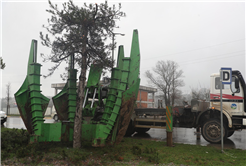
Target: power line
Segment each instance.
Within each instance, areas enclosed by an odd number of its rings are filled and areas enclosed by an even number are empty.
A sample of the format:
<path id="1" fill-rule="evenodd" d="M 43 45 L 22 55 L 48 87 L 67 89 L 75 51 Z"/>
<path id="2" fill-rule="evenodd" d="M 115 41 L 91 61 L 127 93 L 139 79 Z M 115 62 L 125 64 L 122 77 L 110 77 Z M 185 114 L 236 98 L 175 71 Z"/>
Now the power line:
<path id="1" fill-rule="evenodd" d="M 217 59 L 221 59 L 217 57 L 218 58 L 215 58 L 204 61 L 193 62 L 189 63 L 190 62 L 182 64 L 179 66 L 184 66 L 190 64 L 194 64 L 198 63 L 205 62 Z M 233 55 L 224 57 L 222 58 L 227 58 L 239 56 L 244 56 L 244 54 L 239 54 L 237 55 Z"/>
<path id="2" fill-rule="evenodd" d="M 222 43 L 210 46 L 199 48 L 185 51 L 181 52 L 174 53 L 170 54 L 157 56 L 148 58 L 143 58 L 143 60 L 155 59 L 156 58 L 164 56 L 166 56 L 164 57 L 178 54 L 190 52 L 203 49 L 209 48 L 217 46 L 226 44 L 240 41 L 245 40 L 245 38 L 243 39 L 241 39 L 233 41 Z"/>
<path id="3" fill-rule="evenodd" d="M 213 58 L 208 60 L 199 59 L 201 60 L 197 62 L 195 61 L 189 61 L 191 62 L 185 61 L 188 63 L 179 64 L 180 66 L 184 66 L 190 64 L 194 64 L 198 63 L 205 62 L 217 59 L 220 59 L 220 57 L 214 57 L 216 58 L 210 57 L 208 58 Z M 236 55 L 225 56 L 222 58 L 227 58 L 239 56 L 243 56 L 246 54 L 240 54 Z M 152 67 L 146 67 L 148 68 L 143 68 L 142 70 L 150 69 Z M 220 54 L 219 56 L 221 56 Z"/>
<path id="4" fill-rule="evenodd" d="M 212 58 L 219 57 L 223 56 L 224 58 L 224 55 L 228 55 L 229 54 L 230 55 L 236 53 L 243 53 L 246 51 L 244 50 L 240 50 L 242 51 L 237 51 L 229 53 L 222 54 L 218 55 L 214 55 L 209 57 L 207 57 L 196 59 L 192 59 L 192 61 L 193 61 L 199 60 L 200 62 L 200 60 Z M 184 63 L 189 62 L 191 61 L 187 61 L 185 62 L 181 62 L 181 64 Z"/>

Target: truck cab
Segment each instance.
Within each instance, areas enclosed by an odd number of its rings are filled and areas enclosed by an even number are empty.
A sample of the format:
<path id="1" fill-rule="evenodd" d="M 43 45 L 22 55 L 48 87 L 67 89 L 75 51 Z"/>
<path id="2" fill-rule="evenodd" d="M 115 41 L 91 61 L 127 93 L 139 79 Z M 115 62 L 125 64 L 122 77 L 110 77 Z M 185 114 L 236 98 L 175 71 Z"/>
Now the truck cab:
<path id="1" fill-rule="evenodd" d="M 222 84 L 222 106 L 224 113 L 228 114 L 230 117 L 234 117 L 241 118 L 241 122 L 238 121 L 238 124 L 245 125 L 246 120 L 245 103 L 244 99 L 245 93 L 245 83 L 243 78 L 240 72 L 238 71 L 233 71 L 232 74 L 232 81 L 231 85 L 227 84 Z M 210 106 L 215 109 L 220 110 L 220 76 L 217 72 L 217 74 L 212 74 L 211 76 L 210 97 Z M 233 124 L 232 123 L 228 123 L 228 127 L 231 128 Z"/>
<path id="2" fill-rule="evenodd" d="M 233 134 L 235 130 L 244 129 L 246 128 L 246 104 L 244 99 L 245 97 L 245 82 L 240 72 L 238 71 L 232 71 L 232 84 L 222 84 L 222 103 L 223 115 L 224 131 L 223 135 L 225 139 L 229 137 Z M 210 80 L 210 108 L 205 111 L 200 113 L 198 120 L 198 124 L 200 125 L 202 130 L 202 134 L 205 140 L 212 143 L 217 143 L 221 141 L 221 137 L 220 114 L 220 85 L 221 87 L 220 80 L 220 74 L 216 73 L 211 75 Z"/>

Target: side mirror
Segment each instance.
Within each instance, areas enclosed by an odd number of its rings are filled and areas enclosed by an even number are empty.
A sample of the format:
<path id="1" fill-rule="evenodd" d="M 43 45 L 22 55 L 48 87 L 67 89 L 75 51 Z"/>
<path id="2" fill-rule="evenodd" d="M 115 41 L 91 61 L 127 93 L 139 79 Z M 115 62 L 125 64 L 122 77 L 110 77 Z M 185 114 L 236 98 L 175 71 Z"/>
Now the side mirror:
<path id="1" fill-rule="evenodd" d="M 239 87 L 239 82 L 238 78 L 235 78 L 235 88 L 238 89 Z"/>
<path id="2" fill-rule="evenodd" d="M 239 79 L 235 77 L 233 77 L 232 80 L 233 80 L 231 86 L 231 91 L 233 94 L 234 96 L 234 93 L 238 93 L 240 91 L 239 84 Z"/>

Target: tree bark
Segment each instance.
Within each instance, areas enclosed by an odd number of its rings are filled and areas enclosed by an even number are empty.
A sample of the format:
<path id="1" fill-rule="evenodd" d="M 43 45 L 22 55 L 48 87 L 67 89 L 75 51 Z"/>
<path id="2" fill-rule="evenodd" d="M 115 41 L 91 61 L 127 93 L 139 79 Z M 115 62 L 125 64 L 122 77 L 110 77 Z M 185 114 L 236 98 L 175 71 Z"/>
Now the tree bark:
<path id="1" fill-rule="evenodd" d="M 9 99 L 8 98 L 7 109 L 6 114 L 9 115 L 10 111 Z"/>
<path id="2" fill-rule="evenodd" d="M 73 142 L 73 148 L 80 148 L 81 146 L 81 135 L 82 129 L 81 131 L 82 119 L 82 113 L 83 107 L 82 109 L 83 104 L 82 104 L 84 100 L 84 91 L 86 79 L 87 63 L 87 57 L 84 55 L 82 55 L 82 62 L 81 71 L 79 79 L 79 85 L 78 89 L 77 104 L 76 111 L 74 123 L 74 127 Z M 82 52 L 84 53 L 86 49 L 86 46 L 83 46 Z"/>

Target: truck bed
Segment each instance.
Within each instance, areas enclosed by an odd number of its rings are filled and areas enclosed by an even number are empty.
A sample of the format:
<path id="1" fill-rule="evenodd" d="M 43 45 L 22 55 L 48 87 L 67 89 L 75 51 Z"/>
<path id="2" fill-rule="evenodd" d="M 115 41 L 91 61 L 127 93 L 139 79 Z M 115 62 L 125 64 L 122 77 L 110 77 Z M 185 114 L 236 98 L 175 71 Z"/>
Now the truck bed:
<path id="1" fill-rule="evenodd" d="M 153 108 L 138 108 L 136 109 L 135 110 L 135 114 L 138 116 L 145 116 L 143 115 L 150 116 L 165 116 L 166 114 L 166 109 L 162 108 L 161 109 Z"/>

